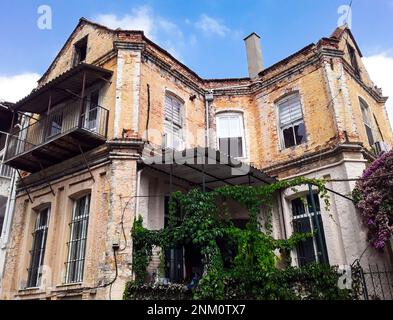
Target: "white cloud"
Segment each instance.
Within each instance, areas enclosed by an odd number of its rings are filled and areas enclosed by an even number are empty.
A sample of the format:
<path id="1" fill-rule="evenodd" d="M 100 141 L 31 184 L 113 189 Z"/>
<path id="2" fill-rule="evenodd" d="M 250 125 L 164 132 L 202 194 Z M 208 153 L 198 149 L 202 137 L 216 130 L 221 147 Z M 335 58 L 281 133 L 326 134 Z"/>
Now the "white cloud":
<path id="1" fill-rule="evenodd" d="M 94 21 L 113 29 L 120 28 L 124 30 L 142 30 L 147 37 L 161 45 L 165 46 L 166 51 L 167 50 L 177 58 L 180 58 L 182 49 L 186 47 L 187 43 L 181 30 L 175 23 L 158 15 L 149 6 L 141 6 L 131 10 L 131 13 L 120 16 L 113 14 L 99 14 L 92 18 Z"/>
<path id="2" fill-rule="evenodd" d="M 224 37 L 232 31 L 220 21 L 209 16 L 205 14 L 202 14 L 199 19 L 195 24 L 195 27 L 201 30 L 207 34 L 214 34 L 219 36 Z"/>
<path id="3" fill-rule="evenodd" d="M 386 106 L 388 113 L 390 121 L 393 128 L 393 84 L 392 80 L 393 68 L 393 55 L 388 52 L 384 52 L 382 53 L 363 58 L 363 61 L 369 73 L 371 78 L 377 86 L 382 88 L 384 96 L 389 96 Z"/>
<path id="4" fill-rule="evenodd" d="M 30 93 L 32 89 L 33 89 L 37 86 L 37 82 L 40 77 L 38 73 L 24 73 L 12 76 L 0 75 L 0 100 L 4 100 L 10 102 L 16 102 L 24 97 Z"/>

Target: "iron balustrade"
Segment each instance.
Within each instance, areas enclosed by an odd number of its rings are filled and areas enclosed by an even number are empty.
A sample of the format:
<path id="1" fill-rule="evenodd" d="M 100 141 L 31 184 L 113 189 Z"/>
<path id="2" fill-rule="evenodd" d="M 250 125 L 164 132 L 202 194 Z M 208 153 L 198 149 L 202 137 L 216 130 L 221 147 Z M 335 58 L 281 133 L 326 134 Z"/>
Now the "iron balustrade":
<path id="1" fill-rule="evenodd" d="M 31 123 L 26 127 L 21 129 L 13 130 L 9 136 L 4 160 L 6 161 L 31 150 L 50 141 L 55 140 L 59 137 L 78 129 L 87 131 L 103 138 L 107 138 L 108 117 L 109 111 L 101 106 L 90 103 L 91 102 L 85 99 L 82 104 L 80 100 L 75 100 L 67 103 L 63 106 L 54 109 L 47 115 L 40 115 L 39 120 L 30 120 L 35 122 Z"/>
<path id="2" fill-rule="evenodd" d="M 13 173 L 13 169 L 9 166 L 2 163 L 0 163 L 0 177 L 5 178 L 11 178 Z"/>

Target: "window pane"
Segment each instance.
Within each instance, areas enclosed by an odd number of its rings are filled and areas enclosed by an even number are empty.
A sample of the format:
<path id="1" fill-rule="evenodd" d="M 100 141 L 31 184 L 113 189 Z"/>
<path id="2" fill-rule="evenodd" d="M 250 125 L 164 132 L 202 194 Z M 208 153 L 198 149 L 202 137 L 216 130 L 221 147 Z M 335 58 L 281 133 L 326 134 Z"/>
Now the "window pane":
<path id="1" fill-rule="evenodd" d="M 372 129 L 369 126 L 365 125 L 365 128 L 369 144 L 372 145 L 373 145 L 375 141 L 374 140 Z"/>
<path id="2" fill-rule="evenodd" d="M 46 244 L 47 233 L 49 213 L 49 209 L 47 208 L 38 213 L 37 215 L 34 233 L 33 234 L 33 243 L 31 253 L 31 259 L 29 268 L 27 286 L 30 287 L 36 287 L 40 285 L 41 279 L 41 268 L 43 264 L 44 260 Z"/>
<path id="3" fill-rule="evenodd" d="M 219 141 L 219 150 L 224 153 L 233 157 L 243 157 L 243 146 L 242 139 L 243 138 L 240 137 L 236 138 L 220 138 Z"/>
<path id="4" fill-rule="evenodd" d="M 304 143 L 306 140 L 306 136 L 304 123 L 303 122 L 294 126 L 295 137 L 296 141 L 296 145 L 298 145 Z"/>
<path id="5" fill-rule="evenodd" d="M 68 283 L 79 282 L 83 280 L 83 272 L 85 256 L 86 243 L 88 223 L 89 210 L 90 200 L 90 195 L 89 195 L 76 200 L 74 207 L 73 217 L 70 225 L 71 229 L 71 233 L 70 242 L 68 243 L 69 249 L 67 265 L 67 271 L 66 282 Z"/>
<path id="6" fill-rule="evenodd" d="M 296 94 L 289 97 L 284 98 L 282 101 L 278 102 L 279 109 L 280 125 L 282 126 L 287 125 L 302 118 L 302 113 L 300 100 L 298 95 Z"/>
<path id="7" fill-rule="evenodd" d="M 293 127 L 288 127 L 290 128 L 283 129 L 282 133 L 283 135 L 284 143 L 284 147 L 286 148 L 290 147 L 295 146 L 295 142 L 294 138 Z"/>
<path id="8" fill-rule="evenodd" d="M 315 256 L 313 238 L 308 238 L 298 243 L 296 249 L 297 253 L 297 257 L 299 266 L 303 266 L 309 263 L 316 262 L 316 258 Z M 303 217 L 305 218 L 300 218 L 293 221 L 294 231 L 296 233 L 306 233 L 311 232 L 311 227 L 309 217 Z"/>
<path id="9" fill-rule="evenodd" d="M 367 104 L 361 99 L 359 98 L 362 113 L 363 121 L 364 123 L 369 125 L 371 124 L 370 117 L 369 108 Z"/>
<path id="10" fill-rule="evenodd" d="M 165 106 L 164 110 L 165 114 L 165 119 L 172 123 L 172 120 L 175 125 L 181 126 L 182 124 L 181 117 L 181 113 L 182 103 L 177 99 L 176 98 L 169 95 L 166 95 L 165 100 Z"/>

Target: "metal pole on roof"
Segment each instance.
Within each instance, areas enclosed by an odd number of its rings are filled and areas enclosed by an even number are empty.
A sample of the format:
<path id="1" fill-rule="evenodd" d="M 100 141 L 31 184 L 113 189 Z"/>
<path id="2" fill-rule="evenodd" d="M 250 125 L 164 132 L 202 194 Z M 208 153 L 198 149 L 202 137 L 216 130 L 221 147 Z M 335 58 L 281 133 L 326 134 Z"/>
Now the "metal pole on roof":
<path id="1" fill-rule="evenodd" d="M 311 200 L 312 209 L 314 214 L 314 219 L 317 231 L 316 237 L 317 236 L 320 247 L 321 254 L 322 260 L 325 264 L 327 261 L 327 260 L 325 256 L 324 245 L 323 245 L 321 229 L 319 222 L 319 220 L 317 214 L 317 210 L 311 183 L 310 185 L 309 183 L 308 185 L 309 189 L 309 193 Z M 318 255 L 318 259 L 319 261 L 319 257 Z"/>

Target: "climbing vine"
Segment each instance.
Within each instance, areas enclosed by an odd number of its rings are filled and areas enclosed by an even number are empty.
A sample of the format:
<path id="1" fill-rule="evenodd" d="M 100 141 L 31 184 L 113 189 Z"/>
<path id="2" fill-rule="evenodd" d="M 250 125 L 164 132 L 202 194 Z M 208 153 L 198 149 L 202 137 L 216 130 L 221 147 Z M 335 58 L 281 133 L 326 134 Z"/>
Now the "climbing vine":
<path id="1" fill-rule="evenodd" d="M 284 188 L 292 188 L 305 184 L 312 184 L 318 188 L 319 195 L 324 201 L 327 208 L 329 204 L 329 199 L 323 181 L 301 177 L 295 179 L 262 186 L 224 186 L 209 192 L 203 192 L 196 188 L 185 194 L 178 192 L 172 193 L 169 205 L 169 222 L 166 228 L 159 230 L 148 230 L 143 227 L 143 221 L 141 217 L 136 218 L 132 232 L 134 247 L 133 269 L 136 277 L 135 281 L 127 286 L 125 297 L 135 296 L 129 292 L 134 291 L 145 282 L 147 274 L 147 268 L 151 260 L 154 246 L 160 247 L 162 253 L 167 248 L 171 248 L 190 243 L 199 248 L 202 256 L 203 272 L 201 279 L 193 292 L 193 299 L 226 299 L 247 298 L 266 299 L 295 298 L 300 296 L 293 293 L 294 287 L 283 283 L 283 278 L 292 278 L 293 283 L 306 276 L 302 273 L 287 267 L 284 273 L 276 267 L 279 260 L 278 251 L 287 259 L 283 262 L 288 266 L 288 252 L 300 242 L 313 235 L 312 233 L 292 235 L 288 240 L 277 240 L 272 237 L 272 202 L 277 191 Z M 247 209 L 249 216 L 248 223 L 244 229 L 236 228 L 230 218 L 228 204 L 228 200 L 234 200 Z M 225 256 L 220 245 L 220 241 L 233 246 L 236 254 L 229 257 Z M 323 279 L 333 279 L 336 274 L 330 267 L 314 267 L 319 273 L 324 272 L 328 275 Z M 262 206 L 267 209 L 267 218 L 263 223 L 260 219 L 260 211 Z M 181 210 L 183 218 L 180 224 L 175 217 Z M 306 292 L 302 297 L 308 297 Z"/>
<path id="2" fill-rule="evenodd" d="M 383 249 L 393 233 L 393 150 L 385 153 L 372 163 L 363 173 L 362 180 L 358 181 L 352 195 L 358 208 L 364 224 L 368 229 L 368 239 L 374 248 L 379 249 Z"/>

